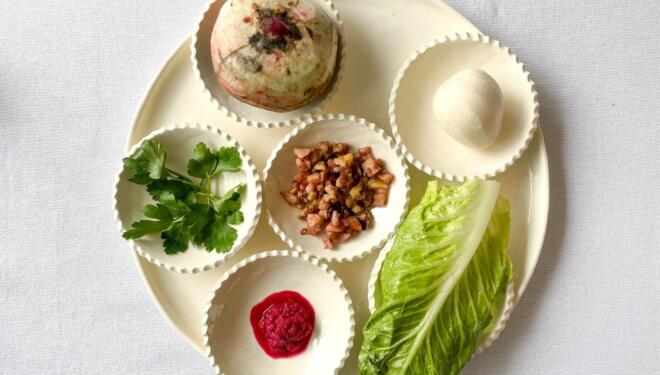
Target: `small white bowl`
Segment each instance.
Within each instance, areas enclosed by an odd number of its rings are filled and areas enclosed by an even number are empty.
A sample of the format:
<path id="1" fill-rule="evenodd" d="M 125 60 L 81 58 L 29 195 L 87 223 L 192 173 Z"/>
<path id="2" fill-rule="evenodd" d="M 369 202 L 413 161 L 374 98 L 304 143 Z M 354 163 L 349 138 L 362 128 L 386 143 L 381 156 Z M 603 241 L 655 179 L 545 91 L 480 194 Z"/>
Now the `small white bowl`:
<path id="1" fill-rule="evenodd" d="M 216 285 L 205 310 L 202 331 L 206 353 L 217 374 L 260 374 L 267 373 L 271 375 L 308 374 L 336 374 L 343 366 L 352 348 L 355 328 L 354 311 L 350 297 L 341 280 L 328 266 L 317 258 L 299 252 L 284 250 L 274 250 L 253 255 L 234 266 L 223 275 Z M 285 290 L 295 291 L 304 296 L 314 308 L 316 321 L 312 337 L 305 351 L 293 357 L 276 359 L 269 357 L 259 345 L 253 333 L 249 318 L 252 307 L 271 294 Z"/>
<path id="2" fill-rule="evenodd" d="M 406 213 L 410 195 L 409 177 L 406 163 L 397 144 L 381 129 L 363 119 L 340 114 L 336 115 L 317 116 L 297 127 L 278 144 L 267 163 L 263 175 L 265 183 L 265 199 L 270 225 L 283 241 L 293 248 L 330 261 L 350 261 L 361 258 L 379 248 L 393 235 Z M 323 248 L 321 238 L 317 236 L 300 234 L 300 230 L 305 226 L 304 222 L 297 218 L 298 209 L 287 204 L 279 193 L 288 190 L 297 172 L 293 150 L 296 147 L 314 146 L 322 141 L 347 143 L 355 149 L 365 146 L 371 146 L 374 157 L 384 160 L 386 169 L 395 176 L 390 188 L 388 204 L 384 207 L 373 207 L 372 212 L 374 219 L 371 227 L 332 250 Z"/>
<path id="3" fill-rule="evenodd" d="M 236 121 L 256 128 L 275 128 L 296 125 L 316 114 L 327 104 L 336 92 L 342 79 L 346 58 L 347 45 L 343 22 L 332 0 L 312 0 L 325 11 L 335 24 L 338 34 L 337 57 L 335 71 L 325 92 L 304 107 L 288 112 L 277 112 L 249 105 L 238 100 L 231 96 L 216 80 L 211 57 L 210 46 L 210 39 L 219 11 L 226 0 L 215 0 L 210 3 L 202 16 L 192 37 L 191 46 L 191 57 L 193 69 L 195 76 L 203 87 L 203 92 L 208 96 L 210 101 L 222 112 Z"/>
<path id="4" fill-rule="evenodd" d="M 497 315 L 493 324 L 493 328 L 488 336 L 482 337 L 481 341 L 475 353 L 481 353 L 497 339 L 504 328 L 510 316 L 514 306 L 515 298 L 515 293 L 513 281 L 508 285 L 506 293 L 497 310 Z M 376 287 L 379 279 L 380 271 L 386 258 L 387 253 L 391 250 L 394 240 L 388 241 L 379 254 L 374 265 L 369 279 L 368 288 L 368 301 L 369 311 L 373 314 L 376 309 L 376 305 L 381 301 L 380 289 Z"/>
<path id="5" fill-rule="evenodd" d="M 436 39 L 416 52 L 405 61 L 394 82 L 389 103 L 390 122 L 394 136 L 401 145 L 407 160 L 422 171 L 439 178 L 460 181 L 472 178 L 488 178 L 504 171 L 518 159 L 527 148 L 538 125 L 539 105 L 533 81 L 524 66 L 509 49 L 485 36 L 466 33 Z M 446 79 L 465 68 L 480 68 L 492 76 L 501 88 L 503 95 L 503 109 L 502 130 L 493 144 L 482 150 L 469 148 L 452 138 L 436 121 L 432 104 L 435 92 Z"/>
<path id="6" fill-rule="evenodd" d="M 196 273 L 217 267 L 243 247 L 254 231 L 261 211 L 262 193 L 261 183 L 255 167 L 246 151 L 228 134 L 219 129 L 209 125 L 191 124 L 173 125 L 152 132 L 129 150 L 126 156 L 132 155 L 145 140 L 153 140 L 161 144 L 167 152 L 166 166 L 185 175 L 187 162 L 192 156 L 192 150 L 197 143 L 204 142 L 210 147 L 216 148 L 224 146 L 237 148 L 242 158 L 241 172 L 224 173 L 212 182 L 212 190 L 221 194 L 242 182 L 246 184 L 246 189 L 241 198 L 241 210 L 244 216 L 244 222 L 233 227 L 238 231 L 238 236 L 232 248 L 227 253 L 209 252 L 190 243 L 186 252 L 173 255 L 168 255 L 164 252 L 160 235 L 148 235 L 136 240 L 129 240 L 131 248 L 150 262 L 160 267 L 181 273 Z M 122 233 L 131 227 L 133 222 L 144 218 L 139 209 L 147 204 L 154 203 L 145 187 L 128 181 L 131 175 L 130 171 L 123 167 L 117 177 L 115 187 L 115 217 Z"/>

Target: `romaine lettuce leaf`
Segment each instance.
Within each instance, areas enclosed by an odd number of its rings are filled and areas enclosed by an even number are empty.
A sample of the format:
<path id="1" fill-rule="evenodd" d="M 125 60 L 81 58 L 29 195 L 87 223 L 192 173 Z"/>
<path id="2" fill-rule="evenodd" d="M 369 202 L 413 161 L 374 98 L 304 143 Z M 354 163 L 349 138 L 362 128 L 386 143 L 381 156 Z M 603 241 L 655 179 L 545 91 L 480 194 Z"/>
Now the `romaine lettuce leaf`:
<path id="1" fill-rule="evenodd" d="M 437 181 L 429 182 L 427 190 L 418 206 L 412 209 L 398 231 L 392 248 L 385 259 L 379 278 L 382 300 L 363 329 L 364 339 L 359 358 L 360 373 L 364 375 L 392 375 L 397 374 L 434 375 L 457 374 L 469 360 L 477 347 L 482 334 L 492 320 L 498 297 L 505 293 L 512 276 L 511 264 L 507 255 L 509 227 L 510 223 L 508 204 L 503 198 L 498 198 L 499 183 L 492 181 L 474 180 L 457 187 L 443 187 L 438 191 Z"/>

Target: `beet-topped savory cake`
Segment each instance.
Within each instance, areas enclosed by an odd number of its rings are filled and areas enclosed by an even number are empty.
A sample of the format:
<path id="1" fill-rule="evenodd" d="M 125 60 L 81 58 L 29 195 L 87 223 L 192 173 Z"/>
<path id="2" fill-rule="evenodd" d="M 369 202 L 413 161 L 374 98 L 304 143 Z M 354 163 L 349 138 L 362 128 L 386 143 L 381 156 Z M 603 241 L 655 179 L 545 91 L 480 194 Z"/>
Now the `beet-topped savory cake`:
<path id="1" fill-rule="evenodd" d="M 324 11 L 310 0 L 229 0 L 222 6 L 211 36 L 211 51 L 216 79 L 231 95 L 244 102 L 273 111 L 284 112 L 303 107 L 325 91 L 333 75 L 337 57 L 338 34 L 334 23 Z"/>

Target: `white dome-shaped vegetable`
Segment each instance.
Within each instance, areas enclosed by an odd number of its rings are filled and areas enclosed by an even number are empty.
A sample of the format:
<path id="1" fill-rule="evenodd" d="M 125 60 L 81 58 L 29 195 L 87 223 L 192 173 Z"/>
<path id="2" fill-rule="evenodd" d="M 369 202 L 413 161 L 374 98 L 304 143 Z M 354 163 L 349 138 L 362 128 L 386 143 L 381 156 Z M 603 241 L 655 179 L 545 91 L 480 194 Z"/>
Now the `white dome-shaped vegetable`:
<path id="1" fill-rule="evenodd" d="M 491 145 L 500 133 L 503 110 L 503 97 L 501 89 L 495 80 L 487 73 L 480 69 L 470 68 L 461 71 L 453 75 L 438 88 L 433 101 L 433 111 L 438 121 L 445 131 L 462 144 L 469 147 L 481 149 Z"/>

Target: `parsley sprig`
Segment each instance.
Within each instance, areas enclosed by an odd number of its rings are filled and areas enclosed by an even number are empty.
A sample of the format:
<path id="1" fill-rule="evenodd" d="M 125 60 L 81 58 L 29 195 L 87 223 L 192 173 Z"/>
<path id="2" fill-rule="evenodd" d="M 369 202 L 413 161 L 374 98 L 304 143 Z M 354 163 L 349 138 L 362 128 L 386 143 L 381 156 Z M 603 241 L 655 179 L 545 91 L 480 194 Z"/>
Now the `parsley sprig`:
<path id="1" fill-rule="evenodd" d="M 132 224 L 131 228 L 123 233 L 125 239 L 136 239 L 152 233 L 160 233 L 163 243 L 165 253 L 170 255 L 186 251 L 190 242 L 199 246 L 203 246 L 207 251 L 226 252 L 230 250 L 237 237 L 237 230 L 231 226 L 244 222 L 240 199 L 245 188 L 245 184 L 240 184 L 222 195 L 217 195 L 211 191 L 211 180 L 224 172 L 239 172 L 242 163 L 240 155 L 236 148 L 228 147 L 213 150 L 203 143 L 198 143 L 193 150 L 193 155 L 187 165 L 187 173 L 198 181 L 166 167 L 166 150 L 159 144 L 147 139 L 132 156 L 123 159 L 124 165 L 133 173 L 129 181 L 145 186 L 155 203 L 144 206 L 141 211 L 147 219 L 137 221 Z"/>

